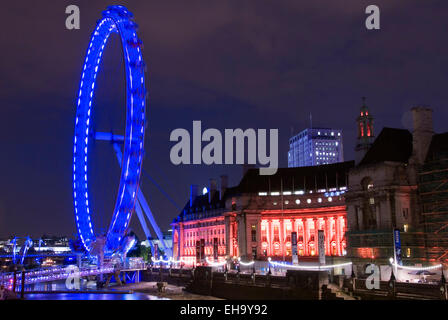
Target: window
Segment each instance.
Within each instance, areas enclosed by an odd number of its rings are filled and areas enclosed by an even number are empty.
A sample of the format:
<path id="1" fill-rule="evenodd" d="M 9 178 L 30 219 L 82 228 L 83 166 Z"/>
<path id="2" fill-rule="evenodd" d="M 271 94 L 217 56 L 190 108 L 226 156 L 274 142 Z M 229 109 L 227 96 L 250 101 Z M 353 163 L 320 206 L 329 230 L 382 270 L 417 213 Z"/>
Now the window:
<path id="1" fill-rule="evenodd" d="M 402 210 L 402 214 L 404 219 L 408 219 L 409 215 L 409 208 L 403 208 Z"/>
<path id="2" fill-rule="evenodd" d="M 372 190 L 374 186 L 373 181 L 370 177 L 366 177 L 362 179 L 361 184 L 364 191 L 368 191 Z"/>
<path id="3" fill-rule="evenodd" d="M 360 229 L 359 219 L 360 209 L 357 205 L 355 208 L 355 217 L 356 229 L 360 230 L 358 229 Z"/>
<path id="4" fill-rule="evenodd" d="M 254 261 L 257 257 L 257 247 L 252 247 L 252 254 Z"/>
<path id="5" fill-rule="evenodd" d="M 256 225 L 252 225 L 251 228 L 251 236 L 252 242 L 256 242 L 257 240 L 256 229 Z"/>
<path id="6" fill-rule="evenodd" d="M 404 224 L 403 228 L 404 232 L 408 232 L 409 228 L 409 225 L 408 224 Z"/>
<path id="7" fill-rule="evenodd" d="M 278 225 L 275 225 L 274 228 L 274 237 L 273 237 L 276 242 L 280 241 L 279 236 L 279 229 Z"/>
<path id="8" fill-rule="evenodd" d="M 364 227 L 364 229 L 369 230 L 377 228 L 376 223 L 376 215 L 375 208 L 370 201 L 374 198 L 370 198 L 368 203 L 367 198 L 361 210 L 362 212 L 362 219 Z"/>

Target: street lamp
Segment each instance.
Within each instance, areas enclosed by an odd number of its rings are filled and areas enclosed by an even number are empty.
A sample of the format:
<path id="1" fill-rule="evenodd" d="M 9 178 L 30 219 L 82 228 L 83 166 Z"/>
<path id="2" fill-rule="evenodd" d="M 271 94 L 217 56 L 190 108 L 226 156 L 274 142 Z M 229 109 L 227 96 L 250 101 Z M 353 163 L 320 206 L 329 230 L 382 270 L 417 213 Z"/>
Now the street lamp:
<path id="1" fill-rule="evenodd" d="M 271 266 L 271 259 L 269 256 L 268 261 L 268 275 L 271 275 L 272 274 L 270 264 Z"/>
<path id="2" fill-rule="evenodd" d="M 443 300 L 447 300 L 448 298 L 447 293 L 447 289 L 446 280 L 443 271 L 443 267 L 442 270 L 440 285 L 440 291 L 441 297 Z"/>

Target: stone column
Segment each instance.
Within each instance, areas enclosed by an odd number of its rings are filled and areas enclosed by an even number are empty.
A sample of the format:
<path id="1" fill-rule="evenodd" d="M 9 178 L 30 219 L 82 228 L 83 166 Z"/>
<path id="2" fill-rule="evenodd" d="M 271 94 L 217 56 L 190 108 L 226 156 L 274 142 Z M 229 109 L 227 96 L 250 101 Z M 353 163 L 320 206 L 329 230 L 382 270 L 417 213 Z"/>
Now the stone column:
<path id="1" fill-rule="evenodd" d="M 302 219 L 298 219 L 297 222 L 296 230 L 297 232 L 298 252 L 298 256 L 300 256 L 299 251 L 299 240 L 301 233 L 302 232 L 299 232 L 300 223 L 302 222 Z M 303 233 L 302 236 L 303 238 Z M 303 232 L 303 229 L 302 230 Z"/>
<path id="2" fill-rule="evenodd" d="M 381 213 L 380 215 L 379 205 L 375 203 L 374 210 L 375 208 L 376 222 L 377 228 L 381 229 L 382 225 L 381 220 Z"/>
<path id="3" fill-rule="evenodd" d="M 268 245 L 267 249 L 268 251 L 268 256 L 272 256 L 272 240 L 273 234 L 272 221 L 273 220 L 269 219 L 267 225 L 267 232 L 266 230 L 267 235 L 267 239 Z"/>
<path id="4" fill-rule="evenodd" d="M 304 237 L 303 236 L 304 242 L 304 255 L 306 256 L 310 255 L 309 245 L 308 244 L 309 240 L 308 235 L 308 220 L 309 219 L 305 218 L 303 223 L 303 227 Z"/>
<path id="5" fill-rule="evenodd" d="M 231 254 L 231 234 L 232 230 L 231 229 L 230 218 L 229 216 L 225 216 L 224 220 L 225 222 L 225 242 L 226 250 L 225 254 L 228 256 L 232 255 Z"/>
<path id="6" fill-rule="evenodd" d="M 248 247 L 247 240 L 246 216 L 243 212 L 241 214 L 237 216 L 237 226 L 238 234 L 237 232 L 238 238 L 238 246 L 239 256 L 245 258 L 247 255 L 247 245 Z"/>
<path id="7" fill-rule="evenodd" d="M 325 244 L 325 248 L 326 254 L 327 256 L 331 256 L 331 255 L 330 230 L 329 221 L 328 217 L 325 217 L 324 220 L 324 226 Z"/>
<path id="8" fill-rule="evenodd" d="M 184 246 L 185 239 L 184 232 L 184 228 L 183 223 L 181 223 L 179 224 L 178 233 L 178 255 L 177 259 L 180 260 L 181 256 L 182 256 L 185 254 L 184 250 L 185 244 Z"/>
<path id="9" fill-rule="evenodd" d="M 317 257 L 318 253 L 318 232 L 319 222 L 317 218 L 313 218 L 314 230 L 314 236 L 315 254 Z"/>
<path id="10" fill-rule="evenodd" d="M 284 236 L 285 234 L 284 230 L 285 226 L 284 224 L 284 220 L 282 217 L 280 220 L 279 234 L 280 246 L 280 250 L 282 257 L 285 256 L 285 240 Z"/>
<path id="11" fill-rule="evenodd" d="M 334 217 L 335 223 L 336 239 L 337 255 L 340 256 L 342 255 L 341 244 L 340 225 L 340 221 L 339 217 L 336 216 Z"/>
<path id="12" fill-rule="evenodd" d="M 299 235 L 299 221 L 296 219 L 295 218 L 292 226 L 292 231 L 297 233 L 297 239 Z"/>
<path id="13" fill-rule="evenodd" d="M 262 256 L 263 251 L 262 244 L 262 236 L 261 223 L 262 219 L 261 214 L 259 214 L 257 220 L 257 228 L 256 232 L 257 232 L 256 236 L 257 242 L 257 255 L 256 259 L 257 259 Z"/>
<path id="14" fill-rule="evenodd" d="M 363 210 L 361 206 L 357 206 L 356 212 L 358 219 L 359 226 L 359 230 L 364 230 L 363 212 Z"/>

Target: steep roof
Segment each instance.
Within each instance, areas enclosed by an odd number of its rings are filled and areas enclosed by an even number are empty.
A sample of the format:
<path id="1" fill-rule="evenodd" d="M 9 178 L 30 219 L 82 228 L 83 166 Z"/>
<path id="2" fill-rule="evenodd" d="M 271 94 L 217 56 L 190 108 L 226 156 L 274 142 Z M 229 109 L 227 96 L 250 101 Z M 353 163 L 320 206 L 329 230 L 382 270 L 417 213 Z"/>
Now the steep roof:
<path id="1" fill-rule="evenodd" d="M 435 134 L 432 139 L 431 142 L 430 146 L 427 153 L 426 162 L 431 161 L 438 159 L 442 156 L 443 157 L 447 157 L 448 155 L 448 132 L 440 134 Z"/>
<path id="2" fill-rule="evenodd" d="M 346 186 L 348 173 L 349 169 L 354 167 L 354 161 L 349 161 L 345 162 L 337 163 L 326 165 L 303 167 L 283 168 L 279 168 L 275 175 L 259 175 L 259 169 L 249 169 L 237 187 L 228 189 L 228 196 L 233 194 L 281 191 L 311 190 L 333 188 Z"/>
<path id="3" fill-rule="evenodd" d="M 209 194 L 207 193 L 202 195 L 197 195 L 193 201 L 193 204 L 190 209 L 190 201 L 188 200 L 184 207 L 184 210 L 195 209 L 202 211 L 204 208 L 208 210 L 208 209 L 217 208 L 223 207 L 225 203 L 223 199 L 224 199 L 224 196 L 221 200 L 220 197 L 219 190 L 216 190 L 213 195 L 211 201 L 209 201 Z"/>
<path id="4" fill-rule="evenodd" d="M 401 162 L 406 163 L 412 154 L 412 135 L 408 130 L 393 128 L 384 128 L 374 142 L 360 163 L 360 165 L 371 164 L 387 161 Z"/>

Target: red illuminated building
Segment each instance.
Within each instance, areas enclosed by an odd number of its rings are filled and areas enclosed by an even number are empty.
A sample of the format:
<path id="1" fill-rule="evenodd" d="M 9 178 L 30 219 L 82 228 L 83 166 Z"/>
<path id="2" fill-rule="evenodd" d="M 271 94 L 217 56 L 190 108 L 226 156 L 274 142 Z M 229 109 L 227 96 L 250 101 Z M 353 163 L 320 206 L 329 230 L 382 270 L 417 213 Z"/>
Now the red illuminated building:
<path id="1" fill-rule="evenodd" d="M 259 176 L 259 169 L 248 169 L 237 187 L 227 188 L 227 176 L 222 176 L 219 191 L 216 180 L 212 179 L 207 194 L 198 195 L 198 186 L 192 186 L 190 199 L 179 216 L 173 222 L 173 250 L 175 259 L 181 259 L 188 264 L 206 261 L 223 261 L 227 258 L 240 257 L 245 260 L 266 260 L 269 256 L 276 260 L 290 261 L 292 252 L 291 233 L 297 232 L 298 257 L 318 256 L 317 231 L 323 229 L 325 236 L 325 255 L 330 256 L 344 256 L 346 252 L 346 243 L 345 232 L 347 228 L 345 200 L 344 196 L 348 183 L 348 170 L 354 166 L 354 161 L 311 167 L 282 168 L 273 176 Z"/>

